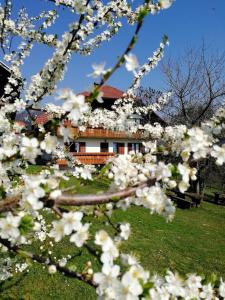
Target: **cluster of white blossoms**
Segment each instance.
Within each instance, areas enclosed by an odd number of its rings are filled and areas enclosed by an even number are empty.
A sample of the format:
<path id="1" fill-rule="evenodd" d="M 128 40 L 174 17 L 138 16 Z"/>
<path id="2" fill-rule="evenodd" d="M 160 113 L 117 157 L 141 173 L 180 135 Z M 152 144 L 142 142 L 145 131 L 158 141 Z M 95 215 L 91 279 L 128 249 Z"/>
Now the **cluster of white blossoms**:
<path id="1" fill-rule="evenodd" d="M 202 277 L 195 274 L 188 275 L 187 278 L 183 278 L 176 273 L 168 271 L 165 277 L 158 276 L 156 275 L 151 278 L 151 282 L 154 284 L 154 288 L 149 289 L 149 294 L 152 299 L 184 299 L 224 299 L 225 295 L 224 291 L 225 283 L 221 280 L 219 286 L 215 289 L 211 283 L 204 283 L 204 279 Z"/>
<path id="2" fill-rule="evenodd" d="M 68 119 L 71 120 L 71 121 L 73 125 L 77 125 L 80 118 L 81 120 L 83 115 L 83 114 L 87 112 L 89 110 L 89 106 L 88 105 L 85 101 L 85 97 L 82 95 L 78 95 L 74 94 L 71 90 L 64 90 L 60 92 L 59 99 L 65 100 L 65 101 L 62 106 L 65 111 L 68 112 Z"/>
<path id="3" fill-rule="evenodd" d="M 81 221 L 83 217 L 83 213 L 81 212 L 71 212 L 67 213 L 63 213 L 62 218 L 61 220 L 57 221 L 53 221 L 53 227 L 49 234 L 49 236 L 53 238 L 57 242 L 61 241 L 63 237 L 69 235 L 70 237 L 70 242 L 74 243 L 78 248 L 82 247 L 84 243 L 88 240 L 89 236 L 89 228 L 90 224 L 88 223 L 82 224 Z"/>
<path id="4" fill-rule="evenodd" d="M 143 65 L 139 68 L 139 65 L 137 59 L 134 55 L 127 56 L 125 57 L 126 61 L 126 65 L 125 65 L 128 71 L 133 71 L 135 75 L 134 79 L 130 88 L 128 89 L 127 94 L 130 95 L 135 96 L 135 91 L 139 86 L 142 78 L 151 71 L 157 66 L 159 62 L 163 57 L 164 50 L 165 46 L 169 44 L 168 39 L 166 36 L 163 39 L 162 43 L 160 43 L 160 47 L 154 52 L 152 57 L 148 58 L 148 62 Z"/>
<path id="5" fill-rule="evenodd" d="M 7 213 L 7 214 L 4 218 L 0 219 L 0 237 L 4 239 L 8 239 L 10 242 L 14 243 L 19 240 L 21 234 L 19 228 L 21 220 L 21 216 L 13 216 L 11 213 Z"/>
<path id="6" fill-rule="evenodd" d="M 146 148 L 151 147 L 151 152 L 144 154 L 139 153 L 135 155 L 131 153 L 128 155 L 120 155 L 112 160 L 112 164 L 108 171 L 108 177 L 113 180 L 112 186 L 113 188 L 117 187 L 117 189 L 124 189 L 131 185 L 136 185 L 145 182 L 149 180 L 155 180 L 159 183 L 164 187 L 169 188 L 175 188 L 177 185 L 182 193 L 188 189 L 190 180 L 196 180 L 196 168 L 192 167 L 185 163 L 179 163 L 177 166 L 172 164 L 166 164 L 161 161 L 157 161 L 156 153 L 158 149 L 156 143 L 149 142 L 144 144 Z M 176 176 L 174 178 L 174 172 Z"/>
<path id="7" fill-rule="evenodd" d="M 145 106 L 141 106 L 135 107 L 134 111 L 138 114 L 142 116 L 147 114 L 152 111 L 160 111 L 169 101 L 172 95 L 172 93 L 170 92 L 165 92 L 159 97 L 155 103 Z"/>
<path id="8" fill-rule="evenodd" d="M 102 42 L 111 40 L 113 37 L 113 36 L 117 34 L 119 30 L 122 26 L 121 22 L 116 22 L 112 24 L 111 24 L 109 29 L 104 30 L 103 32 L 93 38 L 88 40 L 87 42 L 82 45 L 81 49 L 79 49 L 79 53 L 80 53 L 83 55 L 89 55 L 92 53 L 93 49 L 99 47 L 102 43 Z"/>
<path id="9" fill-rule="evenodd" d="M 157 213 L 164 216 L 165 217 L 169 220 L 172 220 L 173 217 L 175 212 L 175 208 L 172 202 L 165 194 L 162 189 L 158 186 L 151 186 L 153 187 L 148 187 L 141 189 L 137 189 L 136 194 L 137 198 L 135 202 L 137 205 L 141 205 L 149 209 L 153 213 Z"/>
<path id="10" fill-rule="evenodd" d="M 216 159 L 216 164 L 220 166 L 224 164 L 225 162 L 225 144 L 224 144 L 220 147 L 219 145 L 215 145 L 214 144 L 213 149 L 211 153 L 212 157 L 215 157 Z"/>
<path id="11" fill-rule="evenodd" d="M 119 252 L 116 242 L 110 237 L 106 231 L 102 230 L 96 233 L 95 240 L 96 245 L 100 246 L 102 251 L 101 260 L 103 264 L 101 272 L 94 273 L 93 279 L 97 286 L 97 293 L 100 299 L 135 299 L 133 300 L 143 299 L 205 299 L 209 300 L 214 299 L 225 299 L 225 284 L 222 279 L 217 284 L 208 282 L 200 276 L 195 274 L 189 274 L 186 278 L 167 270 L 165 277 L 157 275 L 150 276 L 150 273 L 143 268 L 138 262 L 134 256 L 125 254 Z M 118 264 L 118 258 L 123 265 L 123 270 Z"/>
<path id="12" fill-rule="evenodd" d="M 24 189 L 22 195 L 22 205 L 25 209 L 29 209 L 38 210 L 42 208 L 43 208 L 43 202 L 39 200 L 45 196 L 45 189 L 40 185 L 46 182 L 45 178 L 41 175 L 36 175 L 38 176 L 24 176 Z"/>
<path id="13" fill-rule="evenodd" d="M 24 39 L 28 39 L 35 40 L 39 42 L 48 44 L 49 45 L 55 45 L 56 39 L 54 35 L 49 35 L 41 31 L 41 29 L 46 28 L 50 26 L 56 21 L 57 15 L 55 10 L 51 10 L 47 12 L 42 13 L 36 17 L 30 18 L 24 8 L 20 9 L 16 23 L 11 17 L 12 15 L 12 8 L 11 1 L 8 1 L 7 9 L 4 9 L 4 6 L 0 5 L 0 27 L 3 29 L 1 33 L 3 38 L 2 40 L 7 50 L 10 46 L 9 36 L 18 36 Z M 34 30 L 34 22 L 38 22 L 42 19 L 43 23 L 37 30 Z"/>
<path id="14" fill-rule="evenodd" d="M 10 257 L 4 258 L 2 257 L 0 260 L 0 281 L 4 281 L 8 279 L 9 278 L 14 277 L 12 276 L 16 273 L 23 272 L 28 268 L 28 264 L 26 263 L 15 263 L 15 261 L 9 258 Z M 2 252 L 6 251 L 4 250 L 1 249 Z M 1 254 L 5 255 L 3 253 Z"/>
<path id="15" fill-rule="evenodd" d="M 77 275 L 81 279 L 97 286 L 98 299 L 119 299 L 124 300 L 149 299 L 225 299 L 225 285 L 221 278 L 220 283 L 206 282 L 200 276 L 193 274 L 183 278 L 169 271 L 164 277 L 153 276 L 140 265 L 134 257 L 120 252 L 120 245 L 130 237 L 131 225 L 124 222 L 114 225 L 110 218 L 113 210 L 118 208 L 127 209 L 132 205 L 147 207 L 151 213 L 162 214 L 169 222 L 174 217 L 175 209 L 168 192 L 177 187 L 183 194 L 189 187 L 191 181 L 197 178 L 196 162 L 212 157 L 219 166 L 225 163 L 225 146 L 221 141 L 225 127 L 225 110 L 221 107 L 211 119 L 194 128 L 188 128 L 184 125 L 163 127 L 159 124 L 137 124 L 128 121 L 133 114 L 145 115 L 152 111 L 160 110 L 169 100 L 171 92 L 163 93 L 155 103 L 145 107 L 135 106 L 136 90 L 142 78 L 155 67 L 162 58 L 164 49 L 168 43 L 167 36 L 146 63 L 141 66 L 132 50 L 145 17 L 150 13 L 154 14 L 171 6 L 173 0 L 145 1 L 140 4 L 125 0 L 99 1 L 57 0 L 52 1 L 55 9 L 30 18 L 24 9 L 20 10 L 17 20 L 13 20 L 14 15 L 10 1 L 0 6 L 0 45 L 4 52 L 4 60 L 10 64 L 8 82 L 4 88 L 4 94 L 1 98 L 0 111 L 0 244 L 4 245 L 6 256 L 5 263 L 12 264 L 7 252 L 22 249 L 24 255 L 31 259 L 33 255 L 24 251 L 23 245 L 38 242 L 41 256 L 40 261 L 47 265 L 49 273 L 53 274 L 67 263 L 68 256 L 62 259 L 54 257 L 56 263 L 44 254 L 54 254 L 54 243 L 62 242 L 66 236 L 74 247 L 90 249 L 88 243 L 94 240 L 94 246 L 101 249 L 100 260 L 102 267 L 100 272 L 94 272 L 89 261 L 87 271 Z M 45 96 L 53 93 L 57 88 L 58 82 L 63 79 L 67 64 L 74 54 L 89 55 L 105 41 L 110 41 L 120 30 L 126 22 L 130 25 L 138 24 L 124 55 L 119 57 L 114 66 L 106 69 L 106 63 L 94 64 L 91 76 L 100 80 L 100 85 L 95 85 L 87 98 L 68 89 L 59 92 L 59 97 L 63 102 L 62 107 L 49 103 L 42 109 L 49 115 L 49 122 L 40 127 L 36 123 L 31 112 Z M 78 127 L 82 131 L 89 127 L 124 131 L 132 137 L 133 132 L 139 134 L 145 148 L 145 153 L 119 155 L 112 158 L 102 170 L 88 166 L 82 166 L 68 150 L 68 144 L 75 139 L 68 124 Z M 133 72 L 134 79 L 125 95 L 116 101 L 111 110 L 103 109 L 91 109 L 91 101 L 103 102 L 100 88 L 123 63 L 128 71 Z M 52 54 L 41 70 L 29 79 L 23 79 L 22 67 L 36 42 L 52 47 Z M 70 195 L 71 187 L 65 187 L 65 182 L 74 177 L 79 187 L 92 180 L 104 180 L 111 183 L 109 192 L 93 195 Z M 53 34 L 52 27 L 60 17 L 61 8 L 68 9 L 77 17 L 61 37 Z M 113 238 L 102 228 L 93 237 L 89 232 L 91 223 L 84 221 L 87 214 L 88 218 L 104 216 L 107 220 L 107 226 L 112 226 L 116 233 Z M 30 168 L 47 155 L 51 165 L 37 174 L 30 174 Z M 27 110 L 30 117 L 30 124 L 20 127 L 15 117 L 16 112 Z M 5 280 L 11 276 L 11 266 L 0 271 L 0 279 Z M 58 159 L 67 159 L 68 169 L 64 171 L 55 165 Z M 17 50 L 11 51 L 10 39 L 17 36 Z M 21 271 L 26 270 L 26 264 L 16 265 L 16 270 Z M 55 217 L 49 221 L 46 217 L 51 212 Z M 70 211 L 72 205 L 82 207 Z M 171 157 L 175 158 L 173 163 L 169 162 Z M 63 205 L 67 206 L 66 213 Z M 86 209 L 82 201 L 86 203 Z"/>
<path id="16" fill-rule="evenodd" d="M 52 103 L 48 103 L 44 108 L 44 112 L 45 110 L 48 114 L 49 118 L 60 118 L 66 113 L 64 109 L 60 106 L 58 106 Z"/>
<path id="17" fill-rule="evenodd" d="M 81 167 L 75 167 L 75 169 L 72 174 L 73 174 L 73 176 L 77 178 L 81 178 L 85 180 L 93 180 L 92 176 L 92 172 L 95 171 L 95 167 L 94 170 L 90 169 L 90 166 L 86 165 L 85 165 Z"/>
<path id="18" fill-rule="evenodd" d="M 48 236 L 48 230 L 45 218 L 40 214 L 36 212 L 35 211 L 36 215 L 36 222 L 35 220 L 33 228 L 34 232 L 34 240 L 40 240 L 38 241 L 44 242 Z M 43 247 L 42 245 L 41 248 Z"/>

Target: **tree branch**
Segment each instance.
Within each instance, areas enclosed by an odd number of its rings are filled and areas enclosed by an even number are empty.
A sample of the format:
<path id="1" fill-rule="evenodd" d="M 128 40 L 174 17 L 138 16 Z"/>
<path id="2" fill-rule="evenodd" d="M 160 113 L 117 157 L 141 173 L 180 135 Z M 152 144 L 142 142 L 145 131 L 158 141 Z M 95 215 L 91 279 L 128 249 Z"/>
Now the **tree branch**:
<path id="1" fill-rule="evenodd" d="M 37 255 L 27 251 L 25 251 L 18 246 L 16 245 L 11 245 L 11 244 L 8 240 L 0 238 L 0 243 L 6 247 L 9 251 L 15 253 L 19 255 L 22 255 L 35 261 L 43 265 L 49 266 L 50 265 L 54 265 L 58 271 L 64 274 L 69 277 L 75 278 L 90 285 L 94 288 L 96 286 L 92 279 L 90 279 L 86 278 L 83 274 L 77 273 L 65 267 L 61 266 L 50 258 L 39 255 Z"/>
<path id="2" fill-rule="evenodd" d="M 146 182 L 133 187 L 128 188 L 120 191 L 114 192 L 108 192 L 104 194 L 98 195 L 94 194 L 82 195 L 78 194 L 76 195 L 63 193 L 63 194 L 55 199 L 43 199 L 44 205 L 46 207 L 54 208 L 53 209 L 60 217 L 61 211 L 57 209 L 59 205 L 70 206 L 82 206 L 93 205 L 104 204 L 118 201 L 127 197 L 135 195 L 137 189 L 141 188 L 155 184 L 155 180 L 150 180 Z M 6 200 L 0 202 L 0 213 L 12 210 L 12 209 L 17 207 L 21 198 L 21 194 L 11 197 L 6 198 Z"/>
<path id="3" fill-rule="evenodd" d="M 85 195 L 76 195 L 64 194 L 60 196 L 54 200 L 55 205 L 77 206 L 92 205 L 104 204 L 112 202 L 118 201 L 127 197 L 135 195 L 137 189 L 145 187 L 145 186 L 154 184 L 156 182 L 153 180 L 149 180 L 148 182 L 120 191 L 107 193 L 100 195 L 93 194 Z"/>

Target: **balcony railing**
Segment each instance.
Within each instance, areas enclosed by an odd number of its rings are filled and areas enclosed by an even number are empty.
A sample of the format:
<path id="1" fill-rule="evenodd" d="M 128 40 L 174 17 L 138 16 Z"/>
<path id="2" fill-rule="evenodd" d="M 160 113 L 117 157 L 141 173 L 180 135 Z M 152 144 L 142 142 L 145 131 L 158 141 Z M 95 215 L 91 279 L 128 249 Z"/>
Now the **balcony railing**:
<path id="1" fill-rule="evenodd" d="M 86 153 L 88 152 L 83 153 L 83 152 L 77 152 L 72 153 L 74 156 L 76 158 L 83 164 L 92 165 L 101 165 L 105 164 L 107 160 L 115 155 L 113 152 L 102 152 L 96 153 L 92 152 Z M 57 161 L 60 166 L 65 166 L 67 165 L 67 161 L 64 159 L 62 159 Z"/>
<path id="2" fill-rule="evenodd" d="M 76 138 L 105 138 L 128 139 L 141 139 L 142 137 L 142 133 L 140 130 L 137 132 L 132 134 L 124 131 L 114 131 L 109 129 L 99 128 L 86 128 L 86 130 L 84 131 L 80 131 L 78 127 L 73 127 L 68 123 L 66 124 L 65 124 L 69 129 L 70 127 L 71 134 Z"/>

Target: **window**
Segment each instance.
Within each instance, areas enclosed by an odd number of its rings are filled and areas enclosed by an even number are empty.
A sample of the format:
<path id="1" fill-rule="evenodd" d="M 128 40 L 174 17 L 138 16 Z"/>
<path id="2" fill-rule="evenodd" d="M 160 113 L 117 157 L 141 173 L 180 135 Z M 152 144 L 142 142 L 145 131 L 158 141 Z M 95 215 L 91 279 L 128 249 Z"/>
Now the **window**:
<path id="1" fill-rule="evenodd" d="M 130 143 L 128 143 L 128 154 L 129 152 L 134 150 L 133 147 L 134 144 Z"/>
<path id="2" fill-rule="evenodd" d="M 140 143 L 136 143 L 134 144 L 135 146 L 135 153 L 141 152 L 140 151 Z"/>
<path id="3" fill-rule="evenodd" d="M 135 151 L 133 152 L 137 153 L 139 152 L 144 153 L 144 148 L 142 144 L 140 143 L 128 143 L 128 153 L 131 151 Z"/>
<path id="4" fill-rule="evenodd" d="M 108 143 L 103 142 L 101 143 L 100 144 L 100 152 L 109 152 L 109 147 Z"/>
<path id="5" fill-rule="evenodd" d="M 79 143 L 77 142 L 73 143 L 66 144 L 66 148 L 69 149 L 69 152 L 79 152 Z"/>
<path id="6" fill-rule="evenodd" d="M 145 153 L 145 148 L 143 144 L 142 143 L 138 144 L 140 145 L 140 151 L 141 153 Z"/>
<path id="7" fill-rule="evenodd" d="M 83 152 L 82 153 L 86 152 L 86 143 L 84 142 L 80 142 L 79 145 L 79 152 Z"/>
<path id="8" fill-rule="evenodd" d="M 123 143 L 118 143 L 118 153 L 120 154 L 124 154 L 125 152 L 125 144 Z"/>
<path id="9" fill-rule="evenodd" d="M 118 152 L 117 143 L 115 141 L 113 144 L 113 152 L 117 154 Z"/>
<path id="10" fill-rule="evenodd" d="M 125 152 L 125 144 L 123 143 L 113 143 L 113 152 L 117 154 L 124 154 Z"/>

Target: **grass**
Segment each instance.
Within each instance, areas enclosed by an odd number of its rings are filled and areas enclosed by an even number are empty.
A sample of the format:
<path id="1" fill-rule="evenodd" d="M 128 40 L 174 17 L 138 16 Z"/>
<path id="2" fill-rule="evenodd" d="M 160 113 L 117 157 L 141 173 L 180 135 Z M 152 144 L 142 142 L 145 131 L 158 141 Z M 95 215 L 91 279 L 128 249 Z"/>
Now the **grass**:
<path id="1" fill-rule="evenodd" d="M 208 274 L 213 272 L 225 278 L 225 256 L 224 252 L 225 246 L 225 239 L 224 235 L 225 229 L 225 207 L 215 205 L 208 203 L 203 203 L 200 208 L 195 208 L 188 210 L 183 210 L 177 209 L 176 217 L 172 223 L 167 224 L 162 217 L 155 215 L 150 215 L 148 210 L 142 208 L 134 207 L 125 212 L 120 210 L 115 211 L 112 217 L 113 222 L 127 221 L 131 223 L 132 229 L 132 234 L 129 240 L 122 245 L 122 250 L 128 253 L 133 252 L 139 257 L 142 264 L 152 272 L 157 272 L 162 273 L 167 268 L 178 271 L 183 274 L 193 272 Z M 96 299 L 95 291 L 90 287 L 85 284 L 74 279 L 68 278 L 58 273 L 53 275 L 48 274 L 41 266 L 36 263 L 30 269 L 29 273 L 19 274 L 4 283 L 0 288 L 0 299 L 49 300 L 73 299 L 88 300 Z M 83 249 L 82 253 L 66 240 L 58 245 L 54 246 L 54 256 L 61 257 L 68 252 L 75 257 L 70 261 L 70 267 L 75 267 L 79 270 L 89 259 L 88 253 Z M 77 191 L 83 193 L 94 193 L 107 188 L 107 182 L 99 182 L 97 183 L 90 183 L 88 187 L 76 186 Z M 106 222 L 103 216 L 93 222 L 92 235 L 96 229 L 103 227 L 110 232 L 112 232 L 111 228 L 103 222 Z M 37 252 L 38 248 L 36 244 L 32 249 Z M 97 269 L 98 265 L 96 261 L 93 268 Z M 75 183 L 74 179 L 70 179 Z"/>

